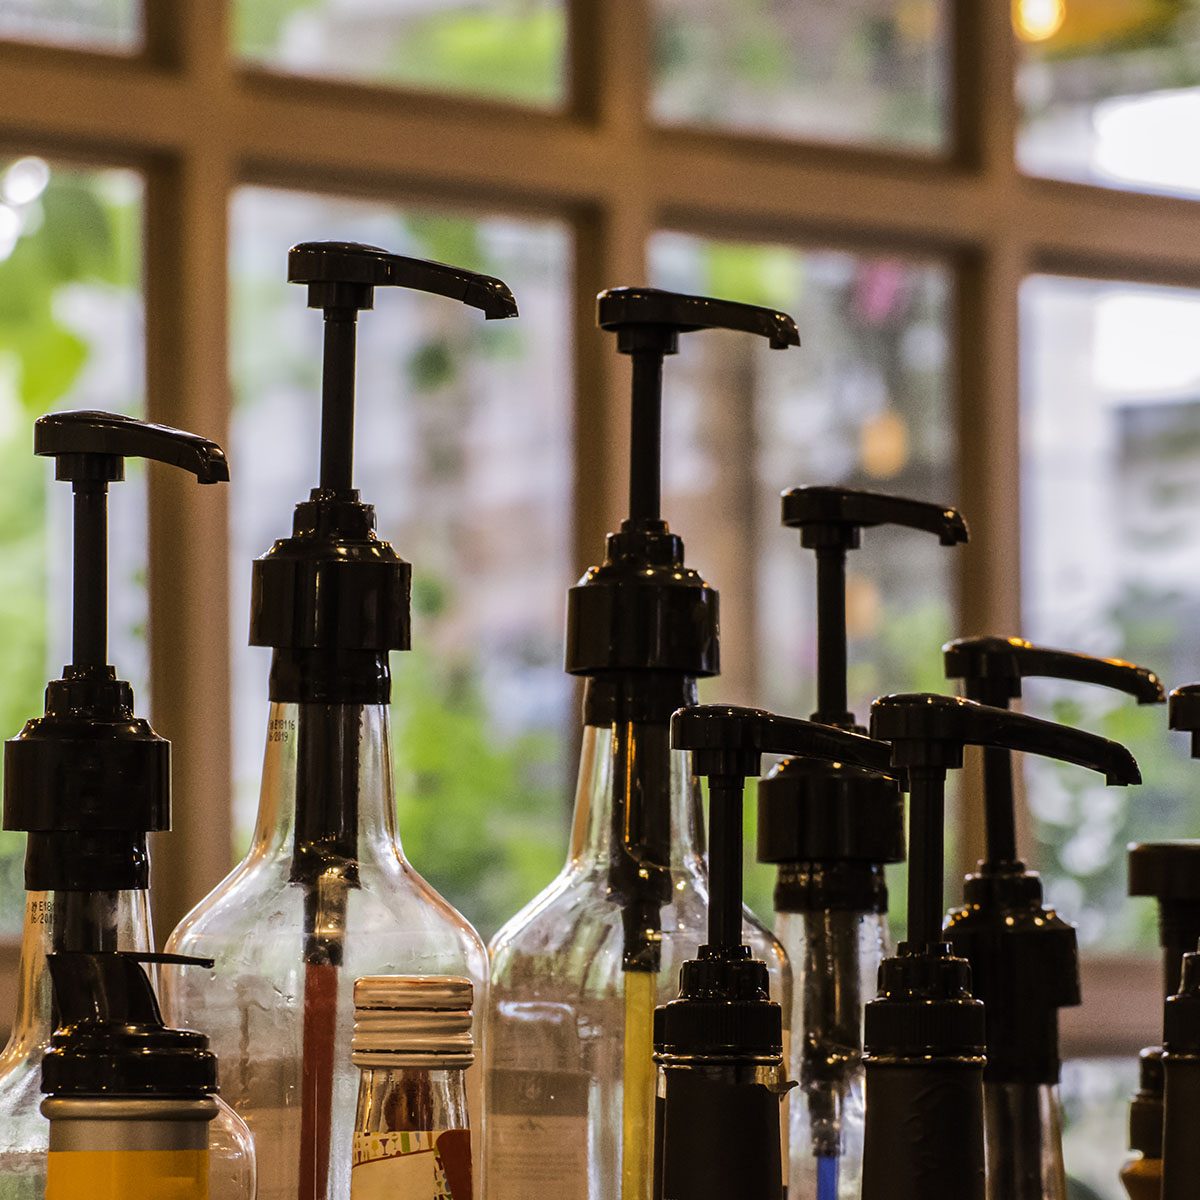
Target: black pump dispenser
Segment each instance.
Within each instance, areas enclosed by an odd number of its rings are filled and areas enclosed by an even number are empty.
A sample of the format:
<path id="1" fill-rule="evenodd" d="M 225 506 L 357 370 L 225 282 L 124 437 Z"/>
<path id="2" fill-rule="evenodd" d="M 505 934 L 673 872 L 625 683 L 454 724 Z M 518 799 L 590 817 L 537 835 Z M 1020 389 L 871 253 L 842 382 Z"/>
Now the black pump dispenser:
<path id="1" fill-rule="evenodd" d="M 616 334 L 618 351 L 632 359 L 629 512 L 617 532 L 608 535 L 604 563 L 590 568 L 567 596 L 566 671 L 587 678 L 583 716 L 587 725 L 614 726 L 613 850 L 609 870 L 610 896 L 622 906 L 625 935 L 623 958 L 626 971 L 657 971 L 660 964 L 660 912 L 670 893 L 670 817 L 662 798 L 669 794 L 670 762 L 666 724 L 675 709 L 695 702 L 695 681 L 719 671 L 718 593 L 694 570 L 685 565 L 683 540 L 671 532 L 660 511 L 662 359 L 677 352 L 680 333 L 719 328 L 758 334 L 777 350 L 800 344 L 795 324 L 787 314 L 750 305 L 647 288 L 613 288 L 597 296 L 598 327 Z"/>
<path id="2" fill-rule="evenodd" d="M 1108 784 L 1125 785 L 1141 781 L 1135 761 L 1124 747 L 1095 735 L 959 698 L 927 694 L 885 696 L 872 704 L 871 735 L 892 744 L 892 766 L 903 771 L 910 796 L 908 940 L 880 969 L 880 996 L 866 1006 L 867 1117 L 862 1200 L 915 1200 L 931 1196 L 953 1196 L 958 1200 L 982 1200 L 984 1193 L 984 1133 L 982 1080 L 985 1057 L 984 1006 L 970 994 L 970 966 L 941 939 L 944 797 L 947 770 L 961 767 L 966 745 L 992 746 L 1059 759 L 1103 773 Z"/>
<path id="3" fill-rule="evenodd" d="M 780 1158 L 780 1099 L 785 1089 L 781 1008 L 769 998 L 766 964 L 753 959 L 742 941 L 742 797 L 746 778 L 759 775 L 763 753 L 813 757 L 877 771 L 888 767 L 890 748 L 860 734 L 752 709 L 705 705 L 682 709 L 671 717 L 671 746 L 692 752 L 696 774 L 709 777 L 710 891 L 707 944 L 681 970 L 679 998 L 655 1010 L 655 1058 L 665 1070 L 656 1112 L 654 1200 L 724 1200 L 731 1196 L 751 1196 L 758 1200 L 782 1200 L 786 1166 Z M 774 1065 L 774 1083 L 755 1077 Z"/>
<path id="4" fill-rule="evenodd" d="M 374 506 L 363 502 L 352 482 L 355 399 L 355 345 L 358 312 L 372 309 L 376 286 L 401 287 L 445 296 L 482 311 L 487 319 L 516 317 L 518 307 L 503 281 L 456 267 L 395 255 L 373 246 L 333 242 L 300 243 L 289 251 L 288 280 L 308 287 L 308 305 L 324 313 L 324 350 L 319 484 L 295 509 L 292 537 L 280 540 L 253 565 L 250 643 L 274 647 L 270 699 L 285 702 L 384 704 L 390 697 L 387 652 L 410 648 L 410 566 L 376 535 Z"/>
<path id="5" fill-rule="evenodd" d="M 59 1022 L 42 1065 L 42 1091 L 58 1098 L 202 1098 L 217 1094 L 217 1064 L 205 1034 L 166 1027 L 144 964 L 168 963 L 212 968 L 212 961 L 188 956 L 115 952 L 56 952 L 47 956 Z"/>
<path id="6" fill-rule="evenodd" d="M 904 859 L 903 796 L 896 782 L 889 776 L 814 760 L 784 760 L 758 786 L 758 860 L 767 864 L 820 864 L 820 870 L 781 872 L 776 892 L 776 911 L 821 910 L 832 906 L 882 912 L 888 903 L 881 865 Z M 811 720 L 844 729 L 865 732 L 847 705 L 847 642 L 845 580 L 846 554 L 860 545 L 862 528 L 884 525 L 901 526 L 933 533 L 945 547 L 967 542 L 967 525 L 955 509 L 898 497 L 836 487 L 797 487 L 782 493 L 782 524 L 800 531 L 802 547 L 815 551 L 817 566 L 817 704 Z"/>
<path id="7" fill-rule="evenodd" d="M 191 472 L 202 485 L 228 480 L 226 456 L 217 444 L 187 432 L 104 412 L 78 411 L 43 416 L 34 425 L 34 453 L 56 459 L 56 479 L 71 482 L 74 495 L 73 661 L 47 686 L 45 715 L 31 720 L 5 745 L 4 828 L 29 832 L 26 854 L 26 890 L 35 891 L 99 892 L 144 889 L 149 885 L 146 833 L 170 828 L 170 745 L 134 714 L 132 689 L 107 662 L 107 495 L 109 484 L 123 479 L 125 457 L 147 458 Z M 108 948 L 111 931 L 92 929 L 96 950 Z"/>
<path id="8" fill-rule="evenodd" d="M 988 1059 L 984 1078 L 990 1082 L 1038 1085 L 1059 1082 L 1058 1009 L 1080 1004 L 1078 952 L 1074 927 L 1043 906 L 1042 880 L 1017 857 L 1011 753 L 1006 749 L 987 745 L 983 750 L 983 797 L 987 836 L 987 856 L 964 882 L 964 906 L 950 912 L 945 934 L 954 951 L 971 962 L 972 993 L 986 1005 Z M 953 641 L 944 647 L 945 672 L 949 679 L 961 679 L 967 698 L 1004 709 L 1020 696 L 1023 678 L 1044 677 L 1084 682 L 1127 693 L 1143 704 L 1163 703 L 1166 695 L 1155 673 L 1130 663 L 1041 647 L 1018 638 L 980 637 Z"/>

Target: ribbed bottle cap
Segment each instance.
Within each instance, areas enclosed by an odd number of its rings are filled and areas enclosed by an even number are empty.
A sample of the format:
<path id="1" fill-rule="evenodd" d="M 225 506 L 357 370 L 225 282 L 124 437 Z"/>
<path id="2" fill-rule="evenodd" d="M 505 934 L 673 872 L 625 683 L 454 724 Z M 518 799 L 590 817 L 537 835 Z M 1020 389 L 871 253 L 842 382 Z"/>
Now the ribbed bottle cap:
<path id="1" fill-rule="evenodd" d="M 422 1067 L 430 1069 L 469 1067 L 475 1058 L 472 1030 L 473 983 L 467 978 L 439 976 L 370 976 L 357 979 L 354 988 L 355 1008 L 351 1058 L 356 1066 L 369 1068 Z"/>

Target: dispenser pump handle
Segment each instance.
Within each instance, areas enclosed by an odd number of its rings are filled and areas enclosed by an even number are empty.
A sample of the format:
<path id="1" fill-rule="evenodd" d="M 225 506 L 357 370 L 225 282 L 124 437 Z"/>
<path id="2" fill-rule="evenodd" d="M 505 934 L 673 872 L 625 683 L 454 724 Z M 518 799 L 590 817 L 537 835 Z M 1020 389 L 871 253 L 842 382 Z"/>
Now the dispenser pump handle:
<path id="1" fill-rule="evenodd" d="M 699 775 L 758 776 L 763 753 L 835 761 L 880 772 L 890 771 L 891 748 L 864 735 L 806 720 L 791 718 L 752 708 L 717 705 L 699 705 L 678 709 L 671 718 L 671 744 L 675 749 L 692 751 L 694 771 Z"/>
<path id="2" fill-rule="evenodd" d="M 950 546 L 968 542 L 968 530 L 965 520 L 956 509 L 911 499 L 853 489 L 825 486 L 791 488 L 782 494 L 782 524 L 801 531 L 801 544 L 808 549 L 839 548 L 846 550 L 859 548 L 862 528 L 885 525 L 906 527 L 935 534 L 943 546 Z"/>
<path id="3" fill-rule="evenodd" d="M 72 411 L 41 416 L 34 424 L 34 454 L 56 459 L 56 479 L 72 482 L 74 495 L 73 648 L 72 669 L 106 669 L 107 654 L 107 485 L 124 479 L 124 460 L 131 456 L 157 461 L 192 473 L 202 485 L 229 480 L 228 462 L 220 445 L 195 434 L 117 414 L 95 411 Z"/>
<path id="4" fill-rule="evenodd" d="M 108 483 L 124 479 L 123 460 L 131 456 L 156 461 L 188 471 L 203 485 L 229 481 L 229 468 L 224 452 L 215 442 L 185 431 L 117 414 L 97 411 L 69 411 L 42 416 L 34 424 L 34 454 L 56 459 L 56 478 L 61 481 Z"/>
<path id="5" fill-rule="evenodd" d="M 1125 786 L 1142 782 L 1137 762 L 1124 745 L 1082 730 L 958 697 L 920 693 L 883 696 L 872 703 L 871 736 L 892 744 L 892 766 L 910 772 L 961 767 L 964 746 L 973 745 L 1029 753 L 1066 762 L 1103 774 L 1108 785 Z"/>
<path id="6" fill-rule="evenodd" d="M 860 729 L 848 705 L 847 669 L 848 659 L 846 604 L 846 553 L 860 546 L 862 528 L 883 525 L 895 525 L 934 533 L 945 547 L 967 542 L 968 526 L 957 509 L 911 499 L 853 489 L 825 486 L 796 487 L 782 493 L 782 524 L 800 530 L 802 547 L 816 551 L 817 583 L 817 704 L 812 720 L 849 729 Z"/>
<path id="7" fill-rule="evenodd" d="M 650 349 L 666 354 L 677 353 L 679 333 L 719 328 L 749 333 L 765 338 L 773 350 L 801 344 L 795 321 L 786 313 L 759 306 L 709 297 L 691 295 L 650 288 L 618 287 L 601 292 L 597 298 L 597 323 L 600 328 L 617 334 L 619 352 L 628 354 Z"/>
<path id="8" fill-rule="evenodd" d="M 967 697 L 985 704 L 1007 707 L 1009 701 L 1021 697 L 1022 678 L 1033 677 L 1054 678 L 1092 684 L 1128 694 L 1142 704 L 1162 703 L 1167 698 L 1162 682 L 1153 671 L 1117 658 L 1103 658 L 1039 646 L 1019 638 L 987 636 L 953 640 L 943 647 L 946 678 L 962 680 Z"/>
<path id="9" fill-rule="evenodd" d="M 518 316 L 516 301 L 508 286 L 497 278 L 439 262 L 401 256 L 371 245 L 341 242 L 305 242 L 290 248 L 288 259 L 288 281 L 308 285 L 308 307 L 330 310 L 370 310 L 375 286 L 399 287 L 447 297 L 482 311 L 487 319 L 500 319 Z"/>
<path id="10" fill-rule="evenodd" d="M 800 339 L 794 320 L 785 313 L 753 305 L 650 288 L 619 287 L 602 291 L 597 297 L 597 323 L 600 328 L 616 334 L 618 352 L 632 356 L 632 388 L 629 502 L 629 517 L 622 528 L 648 532 L 665 532 L 661 517 L 661 413 L 663 356 L 677 353 L 679 333 L 718 328 L 741 331 L 763 336 L 774 350 L 799 345 Z"/>

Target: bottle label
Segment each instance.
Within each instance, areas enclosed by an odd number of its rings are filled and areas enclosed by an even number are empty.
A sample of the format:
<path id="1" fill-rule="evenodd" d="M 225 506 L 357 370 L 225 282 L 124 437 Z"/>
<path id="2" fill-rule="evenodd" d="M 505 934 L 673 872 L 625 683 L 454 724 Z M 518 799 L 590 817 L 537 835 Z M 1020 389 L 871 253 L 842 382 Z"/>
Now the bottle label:
<path id="1" fill-rule="evenodd" d="M 497 1069 L 491 1075 L 492 1107 L 488 1122 L 488 1190 L 490 1200 L 525 1200 L 538 1195 L 553 1196 L 554 1200 L 588 1200 L 588 1105 L 589 1077 L 587 1073 Z"/>
<path id="2" fill-rule="evenodd" d="M 209 1200 L 209 1152 L 205 1149 L 177 1150 L 92 1150 L 52 1151 L 47 1158 L 46 1200 L 128 1200 L 132 1197 L 152 1197 L 156 1200 Z"/>
<path id="3" fill-rule="evenodd" d="M 470 1134 L 468 1130 L 455 1129 L 429 1132 L 405 1131 L 385 1133 L 355 1131 L 351 1178 L 351 1200 L 472 1200 L 472 1171 Z"/>

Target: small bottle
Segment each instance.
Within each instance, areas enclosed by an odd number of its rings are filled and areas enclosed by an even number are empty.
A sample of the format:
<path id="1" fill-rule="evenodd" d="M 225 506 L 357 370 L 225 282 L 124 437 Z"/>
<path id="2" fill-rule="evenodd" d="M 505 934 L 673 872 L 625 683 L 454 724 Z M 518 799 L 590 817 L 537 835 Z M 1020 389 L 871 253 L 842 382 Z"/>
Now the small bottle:
<path id="1" fill-rule="evenodd" d="M 431 976 L 369 976 L 355 980 L 352 1061 L 360 1070 L 351 1173 L 351 1200 L 373 1200 L 386 1195 L 391 1200 L 472 1200 L 473 1186 L 470 1123 L 464 1073 L 474 1060 L 472 1028 L 473 983 L 467 978 Z"/>
<path id="2" fill-rule="evenodd" d="M 1129 1147 L 1134 1155 L 1121 1167 L 1120 1180 L 1131 1200 L 1160 1200 L 1162 1193 L 1163 1096 L 1164 1088 L 1162 1047 L 1148 1047 L 1141 1051 L 1139 1057 L 1139 1087 L 1130 1104 L 1129 1127 Z"/>
<path id="3" fill-rule="evenodd" d="M 162 961 L 164 956 L 101 952 L 51 953 L 48 962 L 60 1024 L 42 1061 L 42 1113 L 49 1123 L 45 1200 L 131 1200 L 255 1200 L 254 1158 L 249 1138 L 231 1141 L 220 1134 L 216 1060 L 203 1033 L 165 1027 L 151 982 L 141 964 Z"/>

